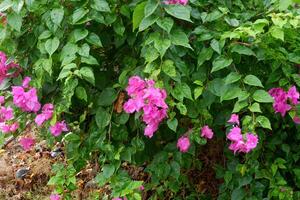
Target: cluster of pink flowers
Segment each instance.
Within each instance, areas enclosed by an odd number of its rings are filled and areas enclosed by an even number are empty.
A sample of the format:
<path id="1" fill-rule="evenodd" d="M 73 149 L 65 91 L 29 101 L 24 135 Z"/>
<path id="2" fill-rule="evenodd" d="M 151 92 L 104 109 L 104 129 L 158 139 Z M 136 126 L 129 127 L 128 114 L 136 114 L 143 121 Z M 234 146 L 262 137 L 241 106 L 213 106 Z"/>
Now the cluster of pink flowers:
<path id="1" fill-rule="evenodd" d="M 60 135 L 61 135 L 62 132 L 67 132 L 68 130 L 66 123 L 63 121 L 59 122 L 56 122 L 56 124 L 50 127 L 50 131 L 52 135 L 56 137 Z"/>
<path id="2" fill-rule="evenodd" d="M 0 51 L 0 82 L 1 84 L 3 80 L 7 78 L 12 78 L 18 76 L 19 72 L 20 74 L 21 69 L 18 64 L 17 64 L 13 62 L 8 60 L 6 55 L 5 53 Z"/>
<path id="3" fill-rule="evenodd" d="M 118 197 L 111 199 L 114 200 L 127 200 L 127 198 L 126 197 L 120 198 L 122 197 Z"/>
<path id="4" fill-rule="evenodd" d="M 187 5 L 188 1 L 189 0 L 167 0 L 163 2 L 165 3 L 164 4 L 170 5 L 179 4 L 183 5 Z"/>
<path id="5" fill-rule="evenodd" d="M 273 89 L 269 90 L 269 94 L 273 97 L 274 100 L 273 107 L 276 113 L 280 113 L 283 118 L 289 110 L 290 110 L 299 103 L 299 99 L 300 95 L 295 86 L 293 86 L 286 92 L 284 89 L 280 88 L 271 88 Z M 297 119 L 293 121 L 297 122 Z"/>
<path id="6" fill-rule="evenodd" d="M 187 152 L 190 146 L 190 141 L 188 137 L 186 136 L 182 136 L 178 139 L 177 143 L 177 147 L 180 151 L 184 153 Z"/>
<path id="7" fill-rule="evenodd" d="M 60 200 L 60 198 L 61 200 L 60 195 L 56 194 L 51 194 L 50 196 L 50 200 Z"/>
<path id="8" fill-rule="evenodd" d="M 22 86 L 13 86 L 12 88 L 13 102 L 15 105 L 23 111 L 26 112 L 36 112 L 40 110 L 41 106 L 40 102 L 38 100 L 37 92 L 36 88 L 31 88 L 27 91 L 24 89 L 28 89 Z M 26 79 L 23 80 L 26 81 Z"/>
<path id="9" fill-rule="evenodd" d="M 129 79 L 128 88 L 127 86 L 126 90 L 128 94 L 131 98 L 125 103 L 123 107 L 126 113 L 131 113 L 138 112 L 143 110 L 143 120 L 147 125 L 144 131 L 144 135 L 151 138 L 157 130 L 159 125 L 167 115 L 167 111 L 168 107 L 165 101 L 167 95 L 165 89 L 156 88 L 154 80 L 144 80 L 137 76 L 134 76 Z"/>
<path id="10" fill-rule="evenodd" d="M 13 98 L 13 102 L 15 106 L 19 108 L 24 112 L 37 113 L 41 108 L 41 104 L 38 99 L 37 90 L 36 88 L 30 86 L 31 77 L 24 77 L 23 81 L 21 86 L 13 86 L 11 91 Z M 19 122 L 11 122 L 14 118 L 14 113 L 12 107 L 4 107 L 5 97 L 0 95 L 0 130 L 4 133 L 8 133 L 15 132 L 19 127 Z M 21 70 L 18 64 L 11 61 L 9 63 L 6 54 L 0 51 L 0 83 L 7 78 L 12 78 L 18 76 Z M 50 103 L 46 103 L 42 108 L 41 113 L 37 114 L 35 118 L 35 122 L 37 126 L 41 126 L 46 121 L 51 119 L 54 111 L 54 106 Z M 50 127 L 50 131 L 53 136 L 57 137 L 63 132 L 68 131 L 67 124 L 63 121 L 57 121 L 56 124 Z M 34 145 L 35 141 L 33 138 L 27 137 L 22 137 L 19 141 L 22 146 L 24 150 L 28 150 Z M 9 72 L 13 69 L 13 72 Z"/>
<path id="11" fill-rule="evenodd" d="M 44 122 L 52 118 L 53 112 L 54 107 L 53 104 L 49 103 L 47 104 L 45 104 L 42 109 L 42 112 L 36 116 L 35 121 L 37 125 L 37 126 L 41 126 Z"/>
<path id="12" fill-rule="evenodd" d="M 201 132 L 201 136 L 207 138 L 208 139 L 212 139 L 212 138 L 214 134 L 212 130 L 213 129 L 208 128 L 210 127 L 206 125 L 202 127 Z"/>
<path id="13" fill-rule="evenodd" d="M 184 153 L 187 152 L 190 147 L 190 141 L 188 136 L 191 131 L 188 131 L 187 133 L 179 138 L 177 142 L 177 147 L 180 151 Z M 201 136 L 207 139 L 212 139 L 214 134 L 211 128 L 210 129 L 208 125 L 206 125 L 201 128 Z"/>
<path id="14" fill-rule="evenodd" d="M 11 107 L 7 107 L 3 106 L 5 100 L 4 96 L 0 96 L 0 129 L 2 132 L 3 133 L 10 133 L 14 132 L 18 129 L 19 125 L 18 122 L 12 122 L 10 121 L 14 119 L 14 115 L 13 110 Z"/>
<path id="15" fill-rule="evenodd" d="M 234 151 L 234 153 L 238 152 L 249 153 L 252 149 L 256 148 L 258 141 L 258 136 L 251 133 L 247 133 L 246 136 L 246 138 L 243 137 L 242 132 L 240 127 L 236 126 L 232 128 L 227 136 L 227 140 L 228 138 L 231 142 L 230 146 L 229 147 L 230 150 Z M 239 125 L 240 124 L 238 115 L 234 114 L 232 114 L 230 120 L 228 120 L 229 123 L 233 123 L 237 125 Z"/>

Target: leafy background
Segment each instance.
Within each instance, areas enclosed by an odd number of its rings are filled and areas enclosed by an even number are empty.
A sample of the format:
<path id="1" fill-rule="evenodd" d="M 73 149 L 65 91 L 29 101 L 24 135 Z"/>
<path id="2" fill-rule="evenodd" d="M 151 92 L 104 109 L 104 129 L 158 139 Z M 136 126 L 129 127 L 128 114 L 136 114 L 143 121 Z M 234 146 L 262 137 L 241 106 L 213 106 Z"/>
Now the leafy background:
<path id="1" fill-rule="evenodd" d="M 34 85 L 39 88 L 41 102 L 50 100 L 56 104 L 56 118 L 65 117 L 73 131 L 57 139 L 65 145 L 66 160 L 67 169 L 61 162 L 53 167 L 54 175 L 49 181 L 59 193 L 63 193 L 66 199 L 71 198 L 68 193 L 75 189 L 76 181 L 75 174 L 90 162 L 97 162 L 102 167 L 95 179 L 99 186 L 109 185 L 111 193 L 101 195 L 100 199 L 126 196 L 130 199 L 142 199 L 141 193 L 138 189 L 142 184 L 146 187 L 142 195 L 148 199 L 255 199 L 300 199 L 299 128 L 292 120 L 297 111 L 290 112 L 285 118 L 273 113 L 272 104 L 273 100 L 266 92 L 273 87 L 282 87 L 286 89 L 292 85 L 300 86 L 299 68 L 300 60 L 300 11 L 298 2 L 290 0 L 251 0 L 247 1 L 235 0 L 216 1 L 210 0 L 192 0 L 186 5 L 166 5 L 158 0 L 136 1 L 98 0 L 3 0 L 0 4 L 0 12 L 6 13 L 7 25 L 0 25 L 0 49 L 16 59 L 24 69 L 24 74 L 34 76 Z M 168 118 L 151 140 L 143 136 L 144 127 L 139 118 L 139 114 L 130 116 L 122 111 L 122 105 L 126 98 L 125 88 L 128 78 L 133 75 L 138 75 L 156 80 L 158 87 L 165 88 L 168 94 L 167 102 L 169 106 Z M 225 136 L 231 127 L 225 124 L 232 112 L 240 114 L 244 131 L 257 133 L 260 139 L 258 147 L 252 152 L 246 155 L 234 154 L 228 150 L 228 143 Z M 142 167 L 149 176 L 148 180 L 133 180 L 124 169 L 123 163 Z M 190 138 L 193 144 L 189 152 L 182 155 L 176 148 L 176 140 L 187 131 L 191 131 Z M 216 136 L 211 142 L 200 137 L 200 128 L 206 124 L 213 128 Z M 41 132 L 40 137 L 47 138 L 49 145 L 53 144 L 55 139 L 45 132 Z M 215 183 L 215 188 L 206 189 L 211 183 Z"/>

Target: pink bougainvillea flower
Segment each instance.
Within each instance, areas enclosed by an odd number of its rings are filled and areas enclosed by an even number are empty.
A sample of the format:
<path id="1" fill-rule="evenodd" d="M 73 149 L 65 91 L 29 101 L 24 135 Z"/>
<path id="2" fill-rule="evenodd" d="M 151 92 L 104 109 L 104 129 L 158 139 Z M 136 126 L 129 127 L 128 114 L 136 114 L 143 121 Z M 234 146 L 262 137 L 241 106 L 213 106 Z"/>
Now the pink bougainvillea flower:
<path id="1" fill-rule="evenodd" d="M 46 121 L 52 118 L 53 112 L 54 107 L 53 104 L 49 103 L 47 104 L 45 104 L 42 109 L 42 113 L 37 115 L 35 119 L 36 124 L 39 126 L 40 126 Z"/>
<path id="2" fill-rule="evenodd" d="M 30 137 L 26 138 L 24 137 L 20 139 L 19 142 L 24 150 L 26 151 L 30 150 L 35 143 L 35 140 L 32 138 L 28 138 Z"/>
<path id="3" fill-rule="evenodd" d="M 185 5 L 188 3 L 188 0 L 168 0 L 164 1 L 165 4 L 170 5 L 178 4 Z"/>
<path id="4" fill-rule="evenodd" d="M 188 137 L 187 136 L 183 136 L 179 138 L 177 144 L 177 149 L 178 147 L 180 151 L 184 153 L 187 152 L 190 146 L 190 141 Z"/>
<path id="5" fill-rule="evenodd" d="M 128 87 L 127 86 L 126 90 L 129 96 L 130 95 L 134 95 L 145 88 L 146 86 L 146 84 L 144 80 L 143 80 L 138 76 L 131 76 L 133 77 L 129 78 Z"/>
<path id="6" fill-rule="evenodd" d="M 252 149 L 256 148 L 256 147 L 258 143 L 258 136 L 251 133 L 247 133 L 246 136 L 247 140 L 245 146 L 246 148 L 244 152 L 247 153 L 251 151 Z"/>
<path id="7" fill-rule="evenodd" d="M 14 117 L 13 109 L 9 107 L 5 108 L 7 107 L 0 107 L 0 122 L 5 122 L 5 121 L 13 119 Z"/>
<path id="8" fill-rule="evenodd" d="M 29 82 L 30 84 L 31 78 L 30 77 L 26 77 L 23 79 L 22 86 L 24 88 L 28 88 L 29 86 Z"/>
<path id="9" fill-rule="evenodd" d="M 300 124 L 300 117 L 298 116 L 294 116 L 293 120 L 296 124 Z"/>
<path id="10" fill-rule="evenodd" d="M 66 123 L 63 121 L 59 122 L 58 121 L 55 125 L 50 127 L 50 131 L 53 136 L 57 137 L 57 136 L 61 135 L 62 132 L 67 132 L 68 130 Z"/>
<path id="11" fill-rule="evenodd" d="M 228 139 L 234 142 L 240 141 L 244 138 L 243 137 L 241 133 L 241 129 L 239 127 L 236 127 L 232 128 L 227 136 L 227 140 Z"/>
<path id="12" fill-rule="evenodd" d="M 61 200 L 60 195 L 56 194 L 51 194 L 50 196 L 50 200 L 60 200 L 60 198 Z"/>
<path id="13" fill-rule="evenodd" d="M 212 130 L 212 129 L 209 128 L 209 126 L 205 125 L 206 126 L 202 127 L 201 132 L 201 136 L 207 138 L 208 139 L 212 139 L 212 138 L 214 134 Z"/>
<path id="14" fill-rule="evenodd" d="M 12 62 L 7 63 L 8 61 L 7 57 L 5 53 L 0 51 L 0 84 L 4 79 L 8 78 L 12 78 L 18 76 L 21 69 L 16 63 Z"/>
<path id="15" fill-rule="evenodd" d="M 299 103 L 298 99 L 299 101 L 299 97 L 300 95 L 295 86 L 293 86 L 288 90 L 287 95 L 287 96 L 290 100 L 292 104 L 297 105 Z"/>
<path id="16" fill-rule="evenodd" d="M 146 127 L 144 131 L 144 135 L 151 138 L 157 130 L 159 125 L 167 115 L 168 106 L 165 101 L 167 94 L 165 90 L 155 87 L 155 80 L 144 80 L 137 76 L 134 76 L 129 79 L 128 88 L 127 86 L 126 90 L 128 94 L 131 98 L 123 105 L 123 108 L 126 113 L 132 113 L 136 112 L 143 111 L 142 118 L 146 125 Z"/>
<path id="17" fill-rule="evenodd" d="M 235 114 L 232 114 L 230 118 L 227 122 L 239 125 L 240 124 L 239 119 L 239 115 Z"/>
<path id="18" fill-rule="evenodd" d="M 130 113 L 139 112 L 144 105 L 144 99 L 143 99 L 139 97 L 138 97 L 134 99 L 130 99 L 124 104 L 124 108 L 125 112 Z"/>
<path id="19" fill-rule="evenodd" d="M 1 122 L 0 125 L 0 129 L 2 132 L 3 133 L 12 133 L 16 131 L 19 127 L 19 123 L 17 122 L 11 123 L 13 124 L 8 124 L 5 122 Z"/>
<path id="20" fill-rule="evenodd" d="M 273 97 L 274 100 L 273 107 L 275 111 L 275 113 L 281 113 L 282 117 L 284 117 L 287 111 L 289 111 L 291 108 L 291 106 L 287 104 L 288 95 L 287 94 L 282 88 L 271 88 L 273 89 L 269 90 L 269 94 Z"/>
<path id="21" fill-rule="evenodd" d="M 145 189 L 143 185 L 142 184 L 139 188 L 140 191 L 143 191 Z"/>
<path id="22" fill-rule="evenodd" d="M 26 92 L 25 92 L 23 87 L 18 86 L 14 86 L 12 87 L 13 103 L 22 110 L 28 112 L 36 112 L 40 109 L 41 105 L 38 100 L 36 88 L 32 88 Z"/>
<path id="23" fill-rule="evenodd" d="M 4 96 L 0 96 L 0 105 L 4 104 L 5 100 L 5 97 Z"/>

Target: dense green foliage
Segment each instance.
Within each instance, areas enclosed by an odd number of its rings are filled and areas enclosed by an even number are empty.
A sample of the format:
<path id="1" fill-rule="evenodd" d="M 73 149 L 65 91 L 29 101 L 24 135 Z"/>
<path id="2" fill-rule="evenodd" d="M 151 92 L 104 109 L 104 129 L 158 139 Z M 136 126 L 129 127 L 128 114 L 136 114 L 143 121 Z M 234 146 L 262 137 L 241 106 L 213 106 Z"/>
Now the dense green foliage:
<path id="1" fill-rule="evenodd" d="M 41 138 L 48 138 L 49 144 L 54 144 L 55 140 L 64 142 L 67 159 L 67 168 L 61 162 L 53 167 L 54 175 L 49 184 L 55 186 L 58 193 L 63 194 L 68 200 L 68 193 L 75 189 L 76 183 L 75 175 L 89 162 L 99 162 L 101 170 L 94 180 L 101 186 L 108 184 L 111 189 L 111 195 L 105 194 L 99 199 L 108 199 L 125 196 L 129 199 L 141 199 L 141 192 L 138 188 L 144 184 L 149 199 L 211 199 L 209 192 L 199 192 L 189 177 L 191 171 L 204 171 L 203 164 L 199 157 L 205 148 L 224 148 L 225 163 L 212 163 L 217 178 L 225 180 L 219 187 L 218 200 L 267 199 L 300 199 L 300 138 L 299 127 L 291 120 L 297 114 L 297 110 L 292 110 L 284 117 L 274 113 L 272 106 L 273 98 L 266 92 L 273 87 L 282 87 L 286 89 L 293 85 L 300 87 L 299 65 L 300 61 L 300 11 L 297 4 L 291 0 L 226 0 L 222 1 L 208 0 L 192 0 L 186 5 L 166 5 L 158 0 L 119 1 L 115 0 L 3 0 L 0 4 L 0 11 L 6 15 L 7 23 L 0 24 L 0 50 L 13 57 L 24 69 L 24 74 L 32 76 L 34 86 L 39 89 L 41 102 L 53 102 L 56 106 L 55 119 L 65 118 L 71 129 L 70 133 L 54 138 L 48 133 L 41 131 Z M 125 91 L 129 77 L 134 75 L 154 79 L 157 86 L 167 90 L 168 118 L 161 124 L 157 133 L 150 139 L 143 136 L 144 126 L 139 114 L 130 115 L 122 111 L 122 105 L 127 99 Z M 232 126 L 225 122 L 230 118 L 231 113 L 238 113 L 241 119 L 243 131 L 255 133 L 259 136 L 259 145 L 249 154 L 235 154 L 229 150 L 226 135 Z M 121 165 L 124 163 L 143 166 L 150 177 L 146 183 L 131 178 Z M 177 138 L 189 131 L 192 146 L 187 153 L 181 153 L 176 147 Z M 214 130 L 214 145 L 208 145 L 206 139 L 200 136 L 200 128 L 207 124 Z"/>

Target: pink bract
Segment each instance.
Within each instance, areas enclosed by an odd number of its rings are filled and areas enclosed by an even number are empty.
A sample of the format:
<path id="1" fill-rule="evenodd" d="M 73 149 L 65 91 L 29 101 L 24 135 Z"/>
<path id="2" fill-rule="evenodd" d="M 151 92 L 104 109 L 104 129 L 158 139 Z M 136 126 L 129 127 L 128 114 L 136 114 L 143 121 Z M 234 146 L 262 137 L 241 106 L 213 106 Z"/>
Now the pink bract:
<path id="1" fill-rule="evenodd" d="M 299 97 L 300 96 L 298 91 L 297 90 L 295 86 L 293 86 L 288 90 L 287 95 L 287 96 L 290 100 L 292 104 L 297 105 L 299 102 L 298 103 Z"/>
<path id="2" fill-rule="evenodd" d="M 190 146 L 190 141 L 188 137 L 187 136 L 183 136 L 179 138 L 177 144 L 177 149 L 178 147 L 180 151 L 184 153 L 187 152 Z"/>
<path id="3" fill-rule="evenodd" d="M 50 200 L 60 200 L 60 198 L 61 200 L 60 195 L 56 194 L 51 194 L 50 196 Z"/>
<path id="4" fill-rule="evenodd" d="M 57 136 L 61 135 L 62 132 L 67 132 L 68 130 L 66 123 L 63 121 L 59 122 L 58 121 L 55 125 L 50 127 L 50 131 L 53 136 L 57 137 Z"/>
<path id="5" fill-rule="evenodd" d="M 31 78 L 30 77 L 26 77 L 23 79 L 22 86 L 24 88 L 28 88 L 29 86 L 29 82 L 30 84 Z"/>
<path id="6" fill-rule="evenodd" d="M 230 118 L 227 122 L 239 125 L 240 124 L 239 120 L 239 116 L 236 114 L 232 114 Z"/>
<path id="7" fill-rule="evenodd" d="M 142 110 L 143 114 L 142 119 L 146 123 L 146 127 L 144 131 L 144 135 L 151 138 L 157 130 L 159 125 L 167 115 L 168 106 L 165 102 L 167 95 L 165 90 L 155 87 L 155 80 L 144 80 L 137 76 L 134 76 L 129 79 L 128 88 L 127 86 L 126 90 L 128 94 L 131 98 L 123 105 L 123 108 L 126 113 L 131 113 L 138 112 Z"/>
<path id="8" fill-rule="evenodd" d="M 35 140 L 32 138 L 24 138 L 24 137 L 19 140 L 19 141 L 23 149 L 26 151 L 30 150 L 35 143 Z"/>
<path id="9" fill-rule="evenodd" d="M 37 115 L 35 119 L 36 124 L 39 126 L 40 126 L 46 121 L 52 118 L 53 112 L 54 107 L 53 104 L 49 103 L 47 104 L 45 104 L 42 109 L 42 113 Z"/>
<path id="10" fill-rule="evenodd" d="M 209 128 L 209 126 L 205 125 L 206 126 L 202 127 L 201 132 L 201 136 L 207 138 L 208 139 L 212 139 L 212 138 L 214 134 L 212 130 L 212 129 Z"/>
<path id="11" fill-rule="evenodd" d="M 168 0 L 164 1 L 165 4 L 170 5 L 178 4 L 185 5 L 188 3 L 188 0 Z"/>

